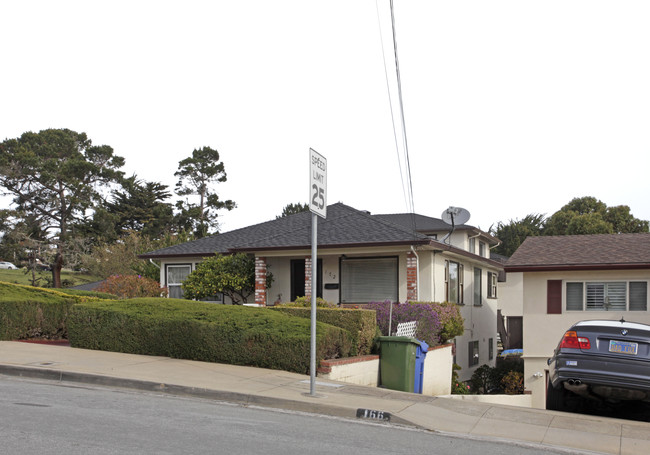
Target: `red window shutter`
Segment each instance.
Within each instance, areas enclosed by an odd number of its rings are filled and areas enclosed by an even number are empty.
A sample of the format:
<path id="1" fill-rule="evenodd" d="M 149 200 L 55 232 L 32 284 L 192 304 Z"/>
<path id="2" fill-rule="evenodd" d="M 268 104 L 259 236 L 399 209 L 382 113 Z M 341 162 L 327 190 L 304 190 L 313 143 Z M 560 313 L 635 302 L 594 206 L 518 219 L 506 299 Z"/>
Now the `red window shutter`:
<path id="1" fill-rule="evenodd" d="M 562 280 L 547 280 L 547 314 L 562 314 Z"/>

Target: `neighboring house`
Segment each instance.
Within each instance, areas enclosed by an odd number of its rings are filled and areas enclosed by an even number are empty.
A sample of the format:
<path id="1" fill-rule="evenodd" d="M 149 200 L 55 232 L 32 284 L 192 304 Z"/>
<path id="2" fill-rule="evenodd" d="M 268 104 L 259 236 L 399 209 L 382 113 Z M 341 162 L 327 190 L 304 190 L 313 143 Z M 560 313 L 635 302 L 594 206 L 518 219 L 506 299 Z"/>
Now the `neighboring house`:
<path id="1" fill-rule="evenodd" d="M 445 242 L 440 241 L 452 230 L 443 220 L 412 214 L 373 215 L 338 203 L 327 207 L 327 218 L 318 220 L 318 239 L 317 296 L 345 307 L 361 307 L 369 302 L 386 301 L 451 301 L 459 304 L 465 321 L 465 335 L 456 339 L 457 353 L 456 361 L 462 368 L 460 375 L 461 380 L 469 379 L 475 367 L 485 364 L 493 364 L 496 350 L 497 276 L 503 265 L 490 259 L 490 248 L 498 244 L 498 240 L 486 233 L 467 225 L 457 226 Z M 255 292 L 255 304 L 272 305 L 275 301 L 288 302 L 300 296 L 311 295 L 311 212 L 303 212 L 270 221 L 143 254 L 141 258 L 161 260 L 161 284 L 168 287 L 170 297 L 182 297 L 182 282 L 203 258 L 219 253 L 224 254 L 243 252 L 255 257 L 258 277 L 270 270 L 274 278 L 271 288 L 265 289 L 262 279 Z"/>
<path id="2" fill-rule="evenodd" d="M 544 408 L 548 367 L 547 362 L 563 334 L 572 324 L 580 320 L 597 319 L 625 320 L 650 324 L 650 314 L 648 310 L 648 284 L 650 280 L 650 233 L 628 234 L 528 237 L 505 264 L 506 282 L 500 289 L 500 309 L 523 315 L 523 346 L 525 369 L 524 377 L 526 389 L 532 393 L 533 407 Z"/>

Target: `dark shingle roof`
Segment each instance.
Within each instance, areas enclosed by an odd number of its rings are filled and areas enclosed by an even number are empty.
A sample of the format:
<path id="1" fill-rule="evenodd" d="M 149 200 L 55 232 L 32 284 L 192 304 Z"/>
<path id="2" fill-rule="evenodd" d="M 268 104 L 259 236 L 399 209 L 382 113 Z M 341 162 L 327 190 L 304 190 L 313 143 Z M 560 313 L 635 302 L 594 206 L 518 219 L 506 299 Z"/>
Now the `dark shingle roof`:
<path id="1" fill-rule="evenodd" d="M 585 269 L 650 268 L 650 233 L 639 233 L 637 234 L 615 234 L 560 236 L 544 236 L 528 237 L 508 260 L 505 266 L 506 271 Z"/>
<path id="2" fill-rule="evenodd" d="M 420 232 L 439 231 L 449 231 L 452 227 L 441 219 L 439 219 L 417 214 L 401 213 L 397 214 L 381 214 L 371 215 L 375 218 L 378 218 L 411 229 L 414 223 L 415 225 L 415 229 Z M 463 224 L 455 226 L 456 229 L 472 229 L 472 226 Z"/>
<path id="3" fill-rule="evenodd" d="M 451 231 L 452 226 L 441 219 L 417 214 L 403 213 L 397 214 L 383 214 L 371 215 L 375 218 L 378 218 L 391 223 L 403 226 L 405 228 L 412 229 L 414 225 L 416 231 L 422 233 L 438 233 L 443 232 L 447 233 Z M 491 244 L 495 245 L 499 243 L 499 240 L 488 233 L 468 224 L 460 224 L 453 227 L 455 231 L 469 230 L 479 234 Z"/>
<path id="4" fill-rule="evenodd" d="M 204 256 L 220 253 L 277 249 L 295 249 L 309 248 L 311 244 L 311 212 L 303 212 L 247 227 L 139 255 L 144 258 Z M 328 206 L 326 219 L 319 218 L 317 231 L 319 248 L 346 246 L 370 246 L 396 244 L 429 244 L 428 238 L 400 225 L 391 223 L 340 203 Z"/>

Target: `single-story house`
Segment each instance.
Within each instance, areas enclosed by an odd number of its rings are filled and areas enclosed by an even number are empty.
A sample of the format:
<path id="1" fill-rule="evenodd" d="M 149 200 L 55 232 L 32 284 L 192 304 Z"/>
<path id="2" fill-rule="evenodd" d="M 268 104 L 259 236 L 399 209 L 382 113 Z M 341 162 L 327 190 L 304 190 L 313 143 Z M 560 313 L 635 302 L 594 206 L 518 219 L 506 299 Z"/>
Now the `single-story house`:
<path id="1" fill-rule="evenodd" d="M 498 245 L 498 240 L 487 233 L 468 225 L 451 226 L 439 219 L 415 214 L 397 214 L 373 215 L 337 202 L 327 207 L 327 219 L 318 218 L 317 237 L 318 241 L 317 296 L 344 307 L 361 307 L 369 302 L 398 301 L 450 301 L 458 304 L 465 319 L 465 334 L 456 339 L 456 361 L 462 368 L 460 375 L 461 380 L 469 379 L 474 369 L 483 364 L 494 364 L 496 348 L 497 277 L 503 266 L 490 258 L 490 248 Z M 248 253 L 256 258 L 256 276 L 264 277 L 270 269 L 275 280 L 267 290 L 262 278 L 255 291 L 255 303 L 263 305 L 292 301 L 297 297 L 311 295 L 311 212 L 303 212 L 143 254 L 141 258 L 159 260 L 161 265 L 160 284 L 167 286 L 171 297 L 183 297 L 182 282 L 203 258 L 216 254 Z M 222 303 L 230 303 L 217 296 Z"/>
<path id="2" fill-rule="evenodd" d="M 500 304 L 504 312 L 519 313 L 523 316 L 523 347 L 525 370 L 525 388 L 532 393 L 533 407 L 544 408 L 548 368 L 547 361 L 566 330 L 574 323 L 581 320 L 598 319 L 625 320 L 650 324 L 650 314 L 648 310 L 648 284 L 650 280 L 650 233 L 628 234 L 528 237 L 505 264 L 506 280 L 500 287 Z"/>

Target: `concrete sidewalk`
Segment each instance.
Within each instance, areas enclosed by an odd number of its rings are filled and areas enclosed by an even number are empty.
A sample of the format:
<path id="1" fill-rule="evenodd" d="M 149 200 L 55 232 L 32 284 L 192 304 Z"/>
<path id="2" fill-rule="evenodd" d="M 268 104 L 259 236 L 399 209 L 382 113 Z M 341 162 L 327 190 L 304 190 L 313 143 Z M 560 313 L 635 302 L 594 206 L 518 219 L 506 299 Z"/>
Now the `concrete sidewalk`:
<path id="1" fill-rule="evenodd" d="M 310 376 L 281 371 L 167 358 L 88 350 L 59 346 L 5 341 L 0 343 L 0 374 L 63 381 L 77 382 L 195 396 L 230 402 L 351 418 L 356 418 L 360 414 L 379 419 L 389 414 L 390 422 L 440 432 L 477 437 L 496 438 L 599 453 L 626 455 L 647 455 L 650 451 L 650 423 L 630 421 L 456 400 L 320 380 L 316 380 L 316 396 L 310 396 Z"/>

